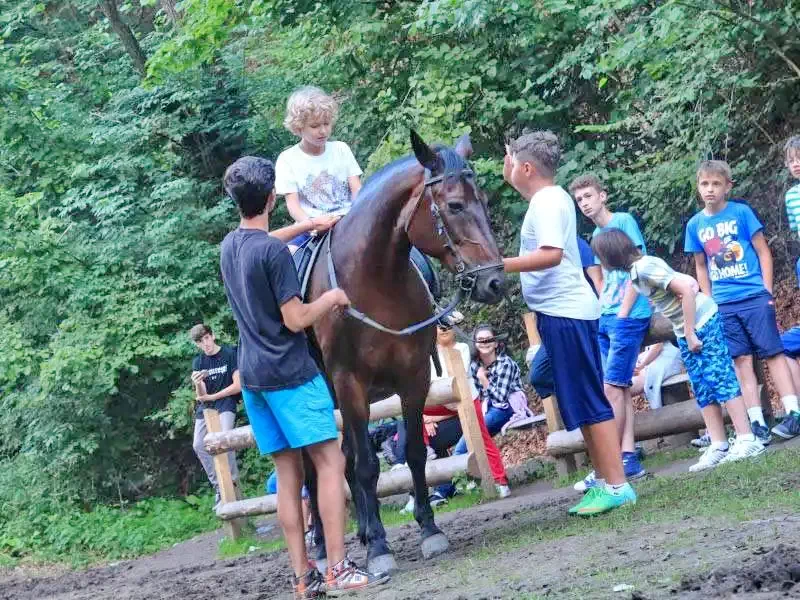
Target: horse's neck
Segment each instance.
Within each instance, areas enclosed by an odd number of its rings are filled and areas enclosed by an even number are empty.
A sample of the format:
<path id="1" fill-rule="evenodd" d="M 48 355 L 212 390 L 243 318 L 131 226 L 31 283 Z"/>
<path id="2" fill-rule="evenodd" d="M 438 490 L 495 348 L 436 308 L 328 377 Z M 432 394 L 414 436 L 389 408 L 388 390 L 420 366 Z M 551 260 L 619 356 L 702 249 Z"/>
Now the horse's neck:
<path id="1" fill-rule="evenodd" d="M 411 244 L 401 219 L 408 204 L 412 201 L 411 195 L 419 179 L 406 175 L 402 177 L 390 178 L 382 185 L 375 188 L 375 192 L 369 191 L 370 196 L 360 198 L 358 202 L 363 202 L 346 222 L 342 222 L 345 235 L 365 240 L 364 254 L 358 259 L 365 263 L 374 263 L 381 268 L 381 274 L 390 279 L 406 273 L 410 254 Z"/>

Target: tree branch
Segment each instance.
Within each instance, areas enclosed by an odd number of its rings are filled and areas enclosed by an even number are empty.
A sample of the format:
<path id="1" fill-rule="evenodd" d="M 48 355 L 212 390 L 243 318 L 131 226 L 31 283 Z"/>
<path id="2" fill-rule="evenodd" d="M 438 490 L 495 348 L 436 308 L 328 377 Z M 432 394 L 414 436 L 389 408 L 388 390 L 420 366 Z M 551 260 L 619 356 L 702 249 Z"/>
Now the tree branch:
<path id="1" fill-rule="evenodd" d="M 131 59 L 136 70 L 143 77 L 146 72 L 146 63 L 147 59 L 131 29 L 127 24 L 122 21 L 117 7 L 116 0 L 102 0 L 98 5 L 101 10 L 108 20 L 113 30 L 117 35 Z"/>

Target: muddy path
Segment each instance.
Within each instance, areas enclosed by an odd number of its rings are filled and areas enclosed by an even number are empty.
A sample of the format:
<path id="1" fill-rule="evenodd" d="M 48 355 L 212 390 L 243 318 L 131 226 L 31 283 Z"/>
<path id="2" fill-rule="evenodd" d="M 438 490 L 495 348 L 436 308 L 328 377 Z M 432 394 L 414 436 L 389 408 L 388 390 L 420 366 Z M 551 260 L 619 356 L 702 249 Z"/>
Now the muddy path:
<path id="1" fill-rule="evenodd" d="M 565 510 L 575 499 L 573 491 L 541 485 L 517 489 L 511 498 L 437 516 L 437 521 L 450 540 L 452 549 L 444 556 L 423 562 L 418 546 L 419 538 L 415 523 L 389 529 L 390 541 L 396 553 L 401 570 L 386 587 L 368 596 L 379 600 L 515 598 L 639 598 L 800 598 L 800 515 L 797 510 L 777 509 L 756 494 L 737 505 L 746 517 L 734 519 L 725 514 L 687 515 L 677 520 L 660 521 L 654 509 L 633 511 L 610 520 L 577 522 L 566 518 Z M 288 561 L 285 551 L 230 560 L 214 560 L 219 533 L 203 536 L 150 557 L 82 571 L 30 575 L 13 572 L 0 577 L 0 599 L 29 600 L 115 600 L 288 599 Z M 800 463 L 795 473 L 782 474 L 781 489 L 800 495 Z M 364 552 L 351 537 L 347 542 L 351 555 L 361 563 Z M 685 464 L 670 465 L 668 472 L 685 470 Z"/>

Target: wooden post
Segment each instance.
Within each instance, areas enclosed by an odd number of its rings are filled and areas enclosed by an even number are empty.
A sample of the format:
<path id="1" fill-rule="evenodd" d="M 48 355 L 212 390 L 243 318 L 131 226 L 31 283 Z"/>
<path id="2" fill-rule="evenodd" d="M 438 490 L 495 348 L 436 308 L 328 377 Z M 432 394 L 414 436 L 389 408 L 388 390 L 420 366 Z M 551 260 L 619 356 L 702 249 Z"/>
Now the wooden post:
<path id="1" fill-rule="evenodd" d="M 474 454 L 481 477 L 481 485 L 485 497 L 490 499 L 496 497 L 497 493 L 488 460 L 476 412 L 473 398 L 460 352 L 453 347 L 438 347 L 444 360 L 447 372 L 455 381 L 459 403 L 458 412 L 463 434 L 465 438 L 469 452 Z"/>
<path id="2" fill-rule="evenodd" d="M 236 487 L 233 482 L 229 463 L 228 452 L 214 455 L 213 459 L 222 505 L 238 501 Z M 213 433 L 219 433 L 222 429 L 218 411 L 214 409 L 204 409 L 203 413 L 208 432 Z M 224 521 L 223 525 L 226 537 L 232 540 L 235 540 L 241 537 L 242 527 L 242 521 L 237 519 L 236 520 Z"/>
<path id="3" fill-rule="evenodd" d="M 543 408 L 545 413 L 548 433 L 559 431 L 564 429 L 563 421 L 561 417 L 556 395 L 554 394 L 542 399 Z M 524 313 L 523 318 L 530 346 L 542 346 L 541 340 L 538 330 L 535 312 Z M 562 476 L 577 472 L 577 464 L 574 455 L 565 455 L 556 459 L 556 469 L 558 474 Z"/>

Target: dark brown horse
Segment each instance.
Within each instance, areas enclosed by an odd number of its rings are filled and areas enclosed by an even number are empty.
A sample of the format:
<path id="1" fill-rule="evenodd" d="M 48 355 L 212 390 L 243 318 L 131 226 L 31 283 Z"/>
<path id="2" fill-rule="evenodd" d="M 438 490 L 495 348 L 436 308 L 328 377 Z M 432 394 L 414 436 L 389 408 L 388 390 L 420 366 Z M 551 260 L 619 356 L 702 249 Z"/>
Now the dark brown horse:
<path id="1" fill-rule="evenodd" d="M 430 384 L 430 357 L 435 351 L 435 327 L 433 323 L 410 334 L 388 333 L 377 325 L 397 331 L 432 317 L 434 308 L 422 280 L 408 261 L 412 244 L 456 273 L 460 285 L 476 302 L 497 303 L 504 295 L 504 278 L 501 257 L 490 227 L 485 194 L 477 187 L 473 173 L 466 161 L 472 150 L 468 136 L 461 137 L 455 148 L 430 147 L 412 131 L 410 136 L 415 155 L 390 163 L 367 180 L 352 211 L 335 226 L 330 239 L 330 260 L 323 249 L 310 277 L 308 300 L 315 300 L 335 282 L 347 293 L 356 309 L 374 321 L 372 326 L 350 314 L 331 314 L 315 323 L 311 337 L 321 351 L 321 358 L 343 416 L 346 474 L 353 496 L 361 542 L 367 546 L 368 570 L 381 573 L 396 568 L 380 518 L 376 487 L 380 465 L 368 435 L 369 400 L 399 394 L 408 431 L 407 462 L 412 473 L 416 500 L 415 517 L 421 528 L 423 555 L 427 558 L 445 551 L 449 543 L 435 523 L 428 496 L 425 474 L 426 451 L 423 439 L 423 409 Z M 318 560 L 324 560 L 324 542 L 321 526 L 317 525 Z M 319 525 L 315 489 L 311 489 L 312 505 Z"/>

